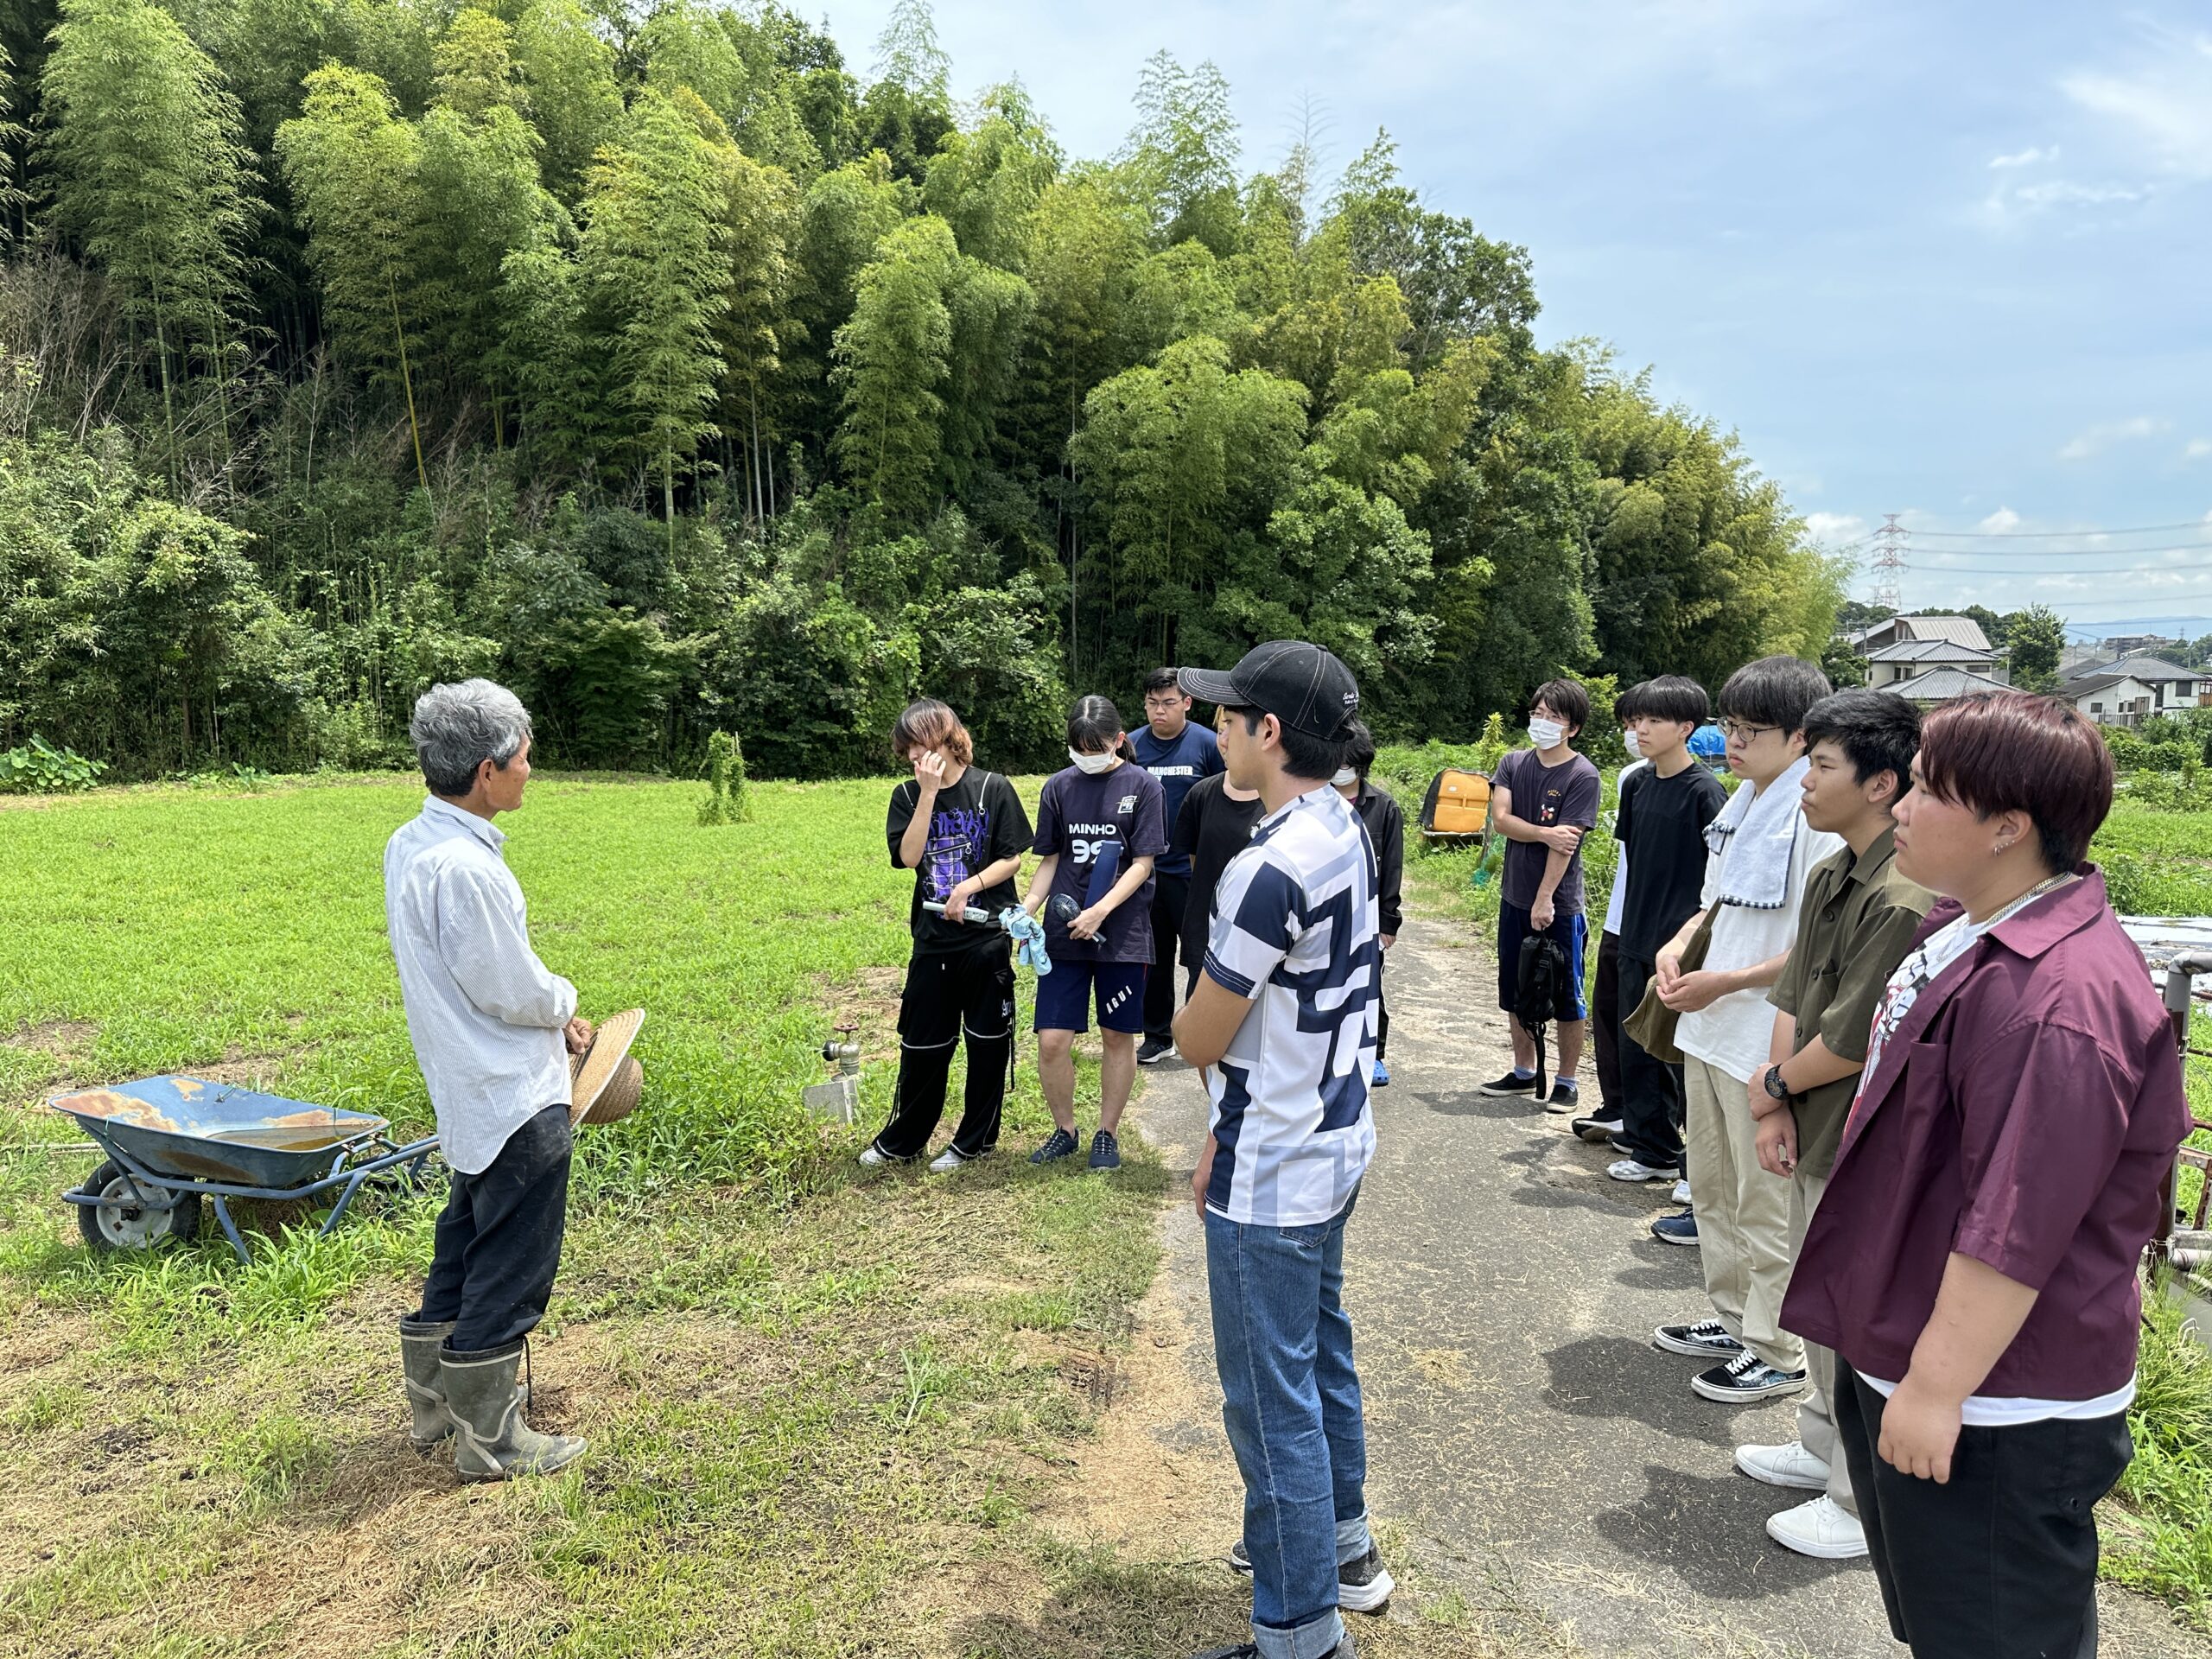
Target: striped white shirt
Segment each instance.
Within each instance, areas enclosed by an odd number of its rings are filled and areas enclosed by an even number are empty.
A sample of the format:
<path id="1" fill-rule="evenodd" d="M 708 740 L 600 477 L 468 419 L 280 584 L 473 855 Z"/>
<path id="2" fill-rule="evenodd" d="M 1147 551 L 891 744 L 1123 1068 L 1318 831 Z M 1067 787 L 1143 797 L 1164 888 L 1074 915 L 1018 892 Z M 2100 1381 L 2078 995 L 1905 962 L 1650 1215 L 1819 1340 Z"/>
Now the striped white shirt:
<path id="1" fill-rule="evenodd" d="M 1262 820 L 1217 885 L 1205 971 L 1220 985 L 1255 1001 L 1209 1078 L 1216 1152 L 1206 1200 L 1208 1209 L 1232 1221 L 1285 1227 L 1326 1223 L 1349 1203 L 1374 1152 L 1369 1097 L 1376 1044 L 1378 875 L 1376 855 L 1359 817 L 1332 786 L 1322 785 Z"/>

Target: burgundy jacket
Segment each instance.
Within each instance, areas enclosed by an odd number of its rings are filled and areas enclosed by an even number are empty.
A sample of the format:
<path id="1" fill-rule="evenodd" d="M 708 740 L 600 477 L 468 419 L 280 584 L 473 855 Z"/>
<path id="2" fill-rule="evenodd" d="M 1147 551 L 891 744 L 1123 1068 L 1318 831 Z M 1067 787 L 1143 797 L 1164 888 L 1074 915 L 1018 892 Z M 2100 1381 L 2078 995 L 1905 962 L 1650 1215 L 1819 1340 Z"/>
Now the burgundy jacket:
<path id="1" fill-rule="evenodd" d="M 2085 864 L 2080 880 L 2039 899 L 1990 931 L 1922 992 L 1885 1046 L 1852 1109 L 1829 1185 L 1813 1217 L 1781 1316 L 1784 1327 L 1836 1351 L 1859 1371 L 1893 1382 L 1904 1379 L 1953 1252 L 1969 1256 L 2040 1294 L 2024 1326 L 1976 1393 L 2085 1401 L 2124 1387 L 2135 1370 L 2139 1312 L 2139 1258 L 2158 1225 L 2161 1184 L 2190 1124 L 2175 1041 L 2142 957 L 2109 908 L 2101 874 Z M 1961 913 L 1956 901 L 1944 899 L 1928 916 L 1921 939 Z"/>

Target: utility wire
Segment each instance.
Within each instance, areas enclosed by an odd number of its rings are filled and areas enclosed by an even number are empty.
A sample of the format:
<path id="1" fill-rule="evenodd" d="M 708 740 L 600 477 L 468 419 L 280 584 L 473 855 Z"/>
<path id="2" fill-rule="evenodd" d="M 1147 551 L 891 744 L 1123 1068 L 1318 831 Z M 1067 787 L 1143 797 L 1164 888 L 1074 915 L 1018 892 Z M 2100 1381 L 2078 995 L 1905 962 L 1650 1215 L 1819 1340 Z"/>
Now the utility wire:
<path id="1" fill-rule="evenodd" d="M 1974 539 L 2040 539 L 2077 538 L 2093 536 L 2122 536 L 2143 533 L 2155 533 L 2186 530 L 2212 530 L 2212 522 L 2202 519 L 2174 524 L 2110 530 L 2094 529 L 2035 532 L 2016 531 L 1941 531 L 1911 527 L 1907 533 L 1913 538 Z"/>

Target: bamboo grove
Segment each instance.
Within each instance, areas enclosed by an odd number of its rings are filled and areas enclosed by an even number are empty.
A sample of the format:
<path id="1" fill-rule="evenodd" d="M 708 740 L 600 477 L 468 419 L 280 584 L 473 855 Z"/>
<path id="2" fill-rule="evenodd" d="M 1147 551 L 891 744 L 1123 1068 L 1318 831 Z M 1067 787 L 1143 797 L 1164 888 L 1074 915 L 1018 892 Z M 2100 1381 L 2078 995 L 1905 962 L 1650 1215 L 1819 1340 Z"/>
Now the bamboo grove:
<path id="1" fill-rule="evenodd" d="M 219 765 L 369 766 L 403 759 L 404 711 L 423 684 L 480 671 L 512 683 L 537 712 L 544 748 L 570 766 L 695 766 L 714 729 L 736 730 L 762 773 L 810 777 L 875 768 L 890 715 L 924 689 L 955 701 L 1002 766 L 1049 757 L 1066 698 L 1099 690 L 1134 704 L 1136 677 L 1155 662 L 1228 661 L 1255 640 L 1294 633 L 1328 643 L 1353 665 L 1388 735 L 1460 737 L 1552 672 L 1718 675 L 1764 650 L 1820 652 L 1840 592 L 1781 496 L 1712 421 L 1667 406 L 1592 343 L 1541 348 L 1529 256 L 1408 188 L 1384 134 L 1332 178 L 1295 134 L 1251 169 L 1218 72 L 1158 54 L 1135 86 L 1129 137 L 1110 157 L 1072 158 L 1018 84 L 958 100 L 925 3 L 905 0 L 863 75 L 830 37 L 777 4 L 660 0 L 16 0 L 0 41 L 0 747 L 35 731 L 138 776 Z"/>

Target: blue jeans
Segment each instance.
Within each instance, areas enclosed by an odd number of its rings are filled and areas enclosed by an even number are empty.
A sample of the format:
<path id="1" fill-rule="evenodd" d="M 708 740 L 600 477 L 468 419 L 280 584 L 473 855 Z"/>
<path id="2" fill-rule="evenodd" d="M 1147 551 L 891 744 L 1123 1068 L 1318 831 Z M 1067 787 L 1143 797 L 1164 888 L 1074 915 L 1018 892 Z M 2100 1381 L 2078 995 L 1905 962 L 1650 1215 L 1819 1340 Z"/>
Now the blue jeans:
<path id="1" fill-rule="evenodd" d="M 1351 1324 L 1341 1306 L 1344 1230 L 1357 1203 L 1357 1192 L 1335 1218 L 1295 1228 L 1235 1223 L 1209 1211 L 1205 1220 L 1210 1295 L 1224 1422 L 1246 1488 L 1243 1540 L 1254 1566 L 1254 1638 L 1263 1659 L 1323 1659 L 1337 1647 L 1343 1628 L 1337 1607 L 1338 1565 L 1362 1558 L 1370 1547 L 1363 1493 L 1365 1463 L 1361 1397 L 1352 1353 Z"/>

